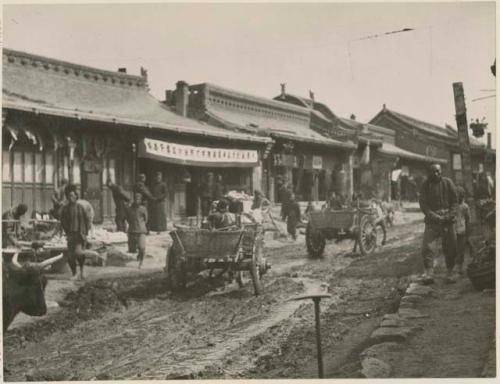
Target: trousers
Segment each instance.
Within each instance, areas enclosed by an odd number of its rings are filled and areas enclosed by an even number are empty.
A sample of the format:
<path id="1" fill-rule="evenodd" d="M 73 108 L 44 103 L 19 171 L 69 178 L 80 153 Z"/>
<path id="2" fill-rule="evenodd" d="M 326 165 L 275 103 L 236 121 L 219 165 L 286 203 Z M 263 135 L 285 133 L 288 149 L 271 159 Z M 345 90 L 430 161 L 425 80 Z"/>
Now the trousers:
<path id="1" fill-rule="evenodd" d="M 80 233 L 68 233 L 67 236 L 67 246 L 68 250 L 67 254 L 68 258 L 68 263 L 72 272 L 73 276 L 77 273 L 76 267 L 78 262 L 80 269 L 83 269 L 83 264 L 84 266 L 86 256 L 85 251 L 85 240 Z"/>
<path id="2" fill-rule="evenodd" d="M 453 224 L 449 225 L 445 225 L 430 223 L 426 223 L 424 233 L 422 249 L 422 254 L 424 266 L 427 269 L 432 268 L 435 255 L 431 247 L 432 243 L 440 238 L 442 242 L 442 247 L 445 258 L 445 263 L 448 270 L 452 270 L 455 265 L 456 254 L 457 250 L 457 238 L 455 229 Z"/>
<path id="3" fill-rule="evenodd" d="M 128 233 L 128 245 L 130 252 L 134 252 L 138 250 L 138 254 L 137 258 L 139 262 L 140 261 L 144 260 L 144 258 L 146 250 L 146 234 L 142 233 Z"/>

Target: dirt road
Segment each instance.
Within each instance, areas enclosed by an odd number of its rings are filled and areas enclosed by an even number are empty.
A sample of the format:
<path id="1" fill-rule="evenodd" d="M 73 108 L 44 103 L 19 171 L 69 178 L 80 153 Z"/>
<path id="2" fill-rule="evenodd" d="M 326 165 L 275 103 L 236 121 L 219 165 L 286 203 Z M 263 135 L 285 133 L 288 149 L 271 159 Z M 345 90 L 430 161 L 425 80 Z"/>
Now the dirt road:
<path id="1" fill-rule="evenodd" d="M 291 243 L 279 248 L 267 249 L 266 256 L 274 266 L 264 278 L 264 295 L 254 297 L 250 282 L 243 289 L 201 276 L 197 277 L 183 294 L 174 294 L 168 291 L 163 273 L 154 271 L 134 276 L 110 278 L 89 282 L 78 291 L 70 293 L 62 304 L 64 309 L 43 319 L 9 331 L 4 339 L 5 381 L 44 380 L 140 379 L 206 378 L 253 378 L 316 377 L 316 366 L 312 303 L 287 300 L 323 283 L 328 283 L 332 299 L 322 302 L 323 342 L 326 377 L 357 377 L 359 369 L 359 351 L 363 349 L 365 341 L 383 315 L 396 308 L 408 275 L 421 269 L 418 247 L 424 224 L 417 222 L 391 228 L 387 245 L 366 258 L 350 255 L 351 242 L 328 245 L 323 260 L 307 259 L 303 243 Z"/>

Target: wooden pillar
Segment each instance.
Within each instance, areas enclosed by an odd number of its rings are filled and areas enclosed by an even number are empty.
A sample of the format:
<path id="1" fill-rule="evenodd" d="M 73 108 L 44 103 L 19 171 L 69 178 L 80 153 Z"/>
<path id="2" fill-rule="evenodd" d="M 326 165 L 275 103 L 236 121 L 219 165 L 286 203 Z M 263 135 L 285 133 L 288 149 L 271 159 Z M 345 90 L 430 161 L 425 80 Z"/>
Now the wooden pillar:
<path id="1" fill-rule="evenodd" d="M 458 135 L 459 146 L 461 151 L 463 179 L 463 183 L 467 191 L 469 196 L 473 196 L 472 164 L 467 121 L 466 110 L 463 86 L 461 82 L 453 83 L 454 97 Z M 471 211 L 471 221 L 476 221 L 475 206 L 472 198 L 469 204 Z"/>
<path id="2" fill-rule="evenodd" d="M 253 194 L 253 190 L 257 190 L 255 189 L 261 190 L 262 186 L 263 165 L 263 164 L 262 160 L 259 160 L 258 165 L 252 168 L 252 186 L 251 184 L 252 189 L 251 194 Z"/>

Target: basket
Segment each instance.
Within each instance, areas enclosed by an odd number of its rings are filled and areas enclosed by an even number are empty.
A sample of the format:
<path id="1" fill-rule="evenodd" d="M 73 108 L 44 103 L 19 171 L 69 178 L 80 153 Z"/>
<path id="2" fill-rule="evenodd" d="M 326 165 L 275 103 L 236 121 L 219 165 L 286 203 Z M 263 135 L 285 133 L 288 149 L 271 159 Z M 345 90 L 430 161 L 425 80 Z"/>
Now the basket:
<path id="1" fill-rule="evenodd" d="M 467 269 L 467 274 L 473 286 L 476 290 L 491 289 L 495 288 L 495 262 L 486 262 L 484 263 L 470 263 Z"/>
<path id="2" fill-rule="evenodd" d="M 184 252 L 184 256 L 188 258 L 225 258 L 235 256 L 238 250 L 242 234 L 242 230 L 232 231 L 214 231 L 202 229 L 178 229 L 170 233 L 173 240 L 174 251 L 182 253 Z"/>
<path id="3" fill-rule="evenodd" d="M 354 224 L 354 219 L 356 214 L 356 210 L 330 210 L 332 211 L 310 212 L 310 221 L 313 228 L 320 229 L 344 229 L 352 227 Z"/>

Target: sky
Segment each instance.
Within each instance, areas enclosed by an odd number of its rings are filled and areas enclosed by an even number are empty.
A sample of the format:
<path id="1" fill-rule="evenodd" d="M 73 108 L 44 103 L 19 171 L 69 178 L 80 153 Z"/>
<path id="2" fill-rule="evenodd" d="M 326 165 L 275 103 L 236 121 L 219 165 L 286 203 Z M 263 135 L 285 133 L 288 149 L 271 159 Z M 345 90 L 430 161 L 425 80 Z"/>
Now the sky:
<path id="1" fill-rule="evenodd" d="M 312 90 L 316 99 L 328 105 L 336 115 L 346 117 L 355 114 L 358 121 L 367 122 L 379 112 L 384 104 L 390 109 L 442 126 L 446 123 L 456 127 L 452 82 L 463 82 L 466 100 L 468 120 L 485 117 L 495 142 L 496 98 L 474 99 L 495 94 L 496 81 L 489 69 L 496 57 L 495 26 L 495 2 L 453 3 L 436 3 L 187 3 L 3 5 L 3 43 L 5 47 L 110 70 L 126 67 L 129 74 L 139 74 L 141 66 L 147 68 L 151 93 L 160 100 L 164 100 L 165 90 L 174 88 L 177 81 L 183 80 L 191 84 L 208 82 L 269 99 L 280 94 L 280 83 L 286 83 L 286 92 L 307 97 Z M 415 29 L 407 32 L 388 34 L 405 28 Z"/>

